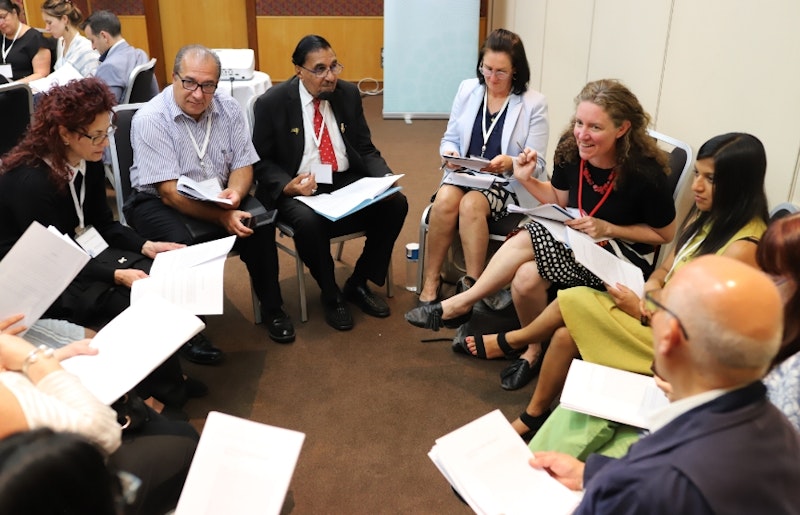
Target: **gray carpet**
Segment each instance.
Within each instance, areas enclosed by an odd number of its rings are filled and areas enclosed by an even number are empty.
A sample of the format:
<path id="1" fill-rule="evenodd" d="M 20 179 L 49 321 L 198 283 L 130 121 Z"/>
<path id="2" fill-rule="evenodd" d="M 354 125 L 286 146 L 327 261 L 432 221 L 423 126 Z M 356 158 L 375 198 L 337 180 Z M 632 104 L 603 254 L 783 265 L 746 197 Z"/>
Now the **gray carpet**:
<path id="1" fill-rule="evenodd" d="M 291 485 L 288 506 L 296 514 L 341 513 L 470 513 L 469 509 L 458 501 L 427 455 L 435 439 L 498 407 L 510 420 L 520 413 L 530 397 L 532 386 L 516 392 L 504 392 L 499 385 L 499 372 L 508 362 L 479 360 L 452 353 L 448 342 L 423 343 L 419 340 L 435 336 L 452 337 L 453 331 L 434 333 L 412 327 L 404 321 L 403 314 L 415 305 L 416 296 L 402 288 L 405 280 L 404 244 L 418 240 L 419 217 L 440 180 L 438 146 L 446 125 L 444 120 L 416 120 L 412 123 L 381 119 L 382 96 L 364 98 L 365 108 L 375 143 L 395 172 L 407 174 L 400 182 L 410 203 L 409 214 L 393 254 L 395 295 L 388 301 L 393 313 L 388 319 L 373 319 L 354 308 L 355 328 L 350 332 L 337 332 L 325 324 L 316 283 L 306 271 L 310 320 L 301 324 L 294 260 L 280 251 L 281 285 L 286 310 L 294 319 L 298 339 L 292 345 L 279 345 L 268 339 L 265 328 L 254 325 L 247 273 L 239 258 L 230 258 L 226 265 L 224 315 L 207 318 L 207 335 L 226 352 L 226 360 L 220 367 L 185 366 L 188 373 L 208 383 L 210 396 L 189 402 L 185 409 L 199 430 L 208 412 L 214 410 L 306 433 L 306 438 Z M 342 285 L 361 250 L 363 239 L 346 243 L 342 263 L 337 265 L 337 277 Z M 373 288 L 384 295 L 386 289 Z"/>

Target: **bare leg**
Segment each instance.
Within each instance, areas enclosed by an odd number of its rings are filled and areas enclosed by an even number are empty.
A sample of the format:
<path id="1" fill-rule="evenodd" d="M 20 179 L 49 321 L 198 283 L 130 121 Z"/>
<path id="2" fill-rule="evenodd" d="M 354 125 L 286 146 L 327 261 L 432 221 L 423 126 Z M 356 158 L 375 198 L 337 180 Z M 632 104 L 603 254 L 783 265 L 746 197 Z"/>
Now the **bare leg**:
<path id="1" fill-rule="evenodd" d="M 535 345 L 539 348 L 541 341 L 551 337 L 558 329 L 564 327 L 564 321 L 557 298 L 544 309 L 542 313 L 530 323 L 518 330 L 506 332 L 506 340 L 511 347 L 517 349 Z M 487 359 L 502 357 L 504 352 L 497 346 L 497 335 L 487 335 L 483 338 Z M 475 356 L 477 353 L 474 338 L 470 336 L 466 340 L 469 349 Z"/>
<path id="2" fill-rule="evenodd" d="M 459 205 L 465 193 L 458 187 L 447 185 L 442 185 L 437 193 L 429 214 L 429 223 L 426 249 L 427 251 L 424 282 L 419 299 L 423 301 L 430 301 L 435 298 L 441 280 L 440 273 L 448 249 L 452 243 L 456 230 L 459 212 Z"/>
<path id="3" fill-rule="evenodd" d="M 463 198 L 459 207 L 459 231 L 464 254 L 467 275 L 476 278 L 480 277 L 486 265 L 486 257 L 489 239 L 488 218 L 490 210 L 488 201 L 484 195 L 477 191 L 470 191 Z"/>
<path id="4" fill-rule="evenodd" d="M 563 387 L 572 359 L 579 356 L 579 351 L 567 328 L 563 327 L 556 331 L 551 340 L 550 346 L 545 354 L 543 364 L 537 385 L 531 400 L 526 409 L 527 414 L 534 417 L 541 416 L 547 411 Z M 530 429 L 518 418 L 512 422 L 512 426 L 522 435 Z"/>
<path id="5" fill-rule="evenodd" d="M 442 302 L 442 318 L 447 319 L 453 318 L 468 312 L 477 301 L 496 292 L 512 280 L 515 272 L 522 264 L 532 260 L 534 255 L 529 233 L 523 231 L 506 241 L 494 255 L 481 276 L 471 288 Z"/>
<path id="6" fill-rule="evenodd" d="M 520 323 L 524 325 L 533 320 L 544 310 L 547 303 L 547 291 L 551 284 L 540 276 L 535 261 L 523 265 L 519 268 L 512 282 L 511 291 L 514 304 Z M 541 340 L 537 340 L 531 344 L 519 358 L 527 360 L 529 364 L 537 363 L 542 351 Z"/>

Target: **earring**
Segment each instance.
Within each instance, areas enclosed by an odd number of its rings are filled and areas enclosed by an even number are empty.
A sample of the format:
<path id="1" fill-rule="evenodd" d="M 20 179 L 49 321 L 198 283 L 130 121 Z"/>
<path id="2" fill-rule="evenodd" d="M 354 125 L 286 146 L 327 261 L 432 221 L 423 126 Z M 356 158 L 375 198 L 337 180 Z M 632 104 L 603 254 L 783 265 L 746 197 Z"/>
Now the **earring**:
<path id="1" fill-rule="evenodd" d="M 66 140 L 63 141 L 63 142 L 65 146 L 69 146 L 69 142 Z"/>

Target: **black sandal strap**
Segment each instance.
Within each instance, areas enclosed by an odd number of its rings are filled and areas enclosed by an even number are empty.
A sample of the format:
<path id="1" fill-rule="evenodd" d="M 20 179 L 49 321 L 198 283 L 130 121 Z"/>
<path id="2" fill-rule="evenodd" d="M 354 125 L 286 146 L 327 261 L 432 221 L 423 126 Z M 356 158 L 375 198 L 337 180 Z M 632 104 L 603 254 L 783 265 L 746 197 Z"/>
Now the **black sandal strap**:
<path id="1" fill-rule="evenodd" d="M 514 348 L 508 343 L 505 332 L 501 332 L 497 334 L 497 342 L 498 346 L 503 353 L 506 357 L 513 356 L 519 354 L 519 350 Z"/>

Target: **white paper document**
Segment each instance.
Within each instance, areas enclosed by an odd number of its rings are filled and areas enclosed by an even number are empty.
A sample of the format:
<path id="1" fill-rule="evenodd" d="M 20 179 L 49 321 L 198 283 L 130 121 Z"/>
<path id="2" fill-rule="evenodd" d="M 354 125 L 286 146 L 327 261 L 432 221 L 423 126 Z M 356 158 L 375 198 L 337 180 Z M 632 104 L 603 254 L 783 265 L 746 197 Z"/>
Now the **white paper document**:
<path id="1" fill-rule="evenodd" d="M 200 200 L 232 205 L 232 200 L 225 198 L 219 198 L 222 189 L 219 182 L 215 177 L 201 182 L 196 181 L 182 174 L 177 183 L 177 188 L 179 192 L 189 197 Z"/>
<path id="2" fill-rule="evenodd" d="M 474 156 L 466 157 L 460 157 L 445 155 L 440 155 L 448 164 L 472 170 L 479 171 L 484 168 L 490 163 L 489 159 Z"/>
<path id="3" fill-rule="evenodd" d="M 180 346 L 203 329 L 205 325 L 201 320 L 187 311 L 158 297 L 150 297 L 135 305 L 129 307 L 100 330 L 89 344 L 100 351 L 95 356 L 75 356 L 62 362 L 63 368 L 79 377 L 84 386 L 103 402 L 109 405 L 133 388 L 177 350 Z"/>
<path id="4" fill-rule="evenodd" d="M 619 283 L 630 289 L 640 297 L 644 297 L 644 279 L 641 269 L 605 250 L 585 234 L 568 227 L 567 232 L 567 243 L 573 251 L 577 260 L 585 267 L 605 283 L 615 287 Z"/>
<path id="5" fill-rule="evenodd" d="M 489 173 L 475 172 L 467 172 L 449 171 L 443 179 L 443 183 L 452 185 L 472 188 L 487 189 L 491 187 L 496 181 L 501 182 L 507 182 L 507 180 L 501 176 Z"/>
<path id="6" fill-rule="evenodd" d="M 428 455 L 440 471 L 476 513 L 491 515 L 528 515 L 534 512 L 540 514 L 569 514 L 579 504 L 582 494 L 568 489 L 544 471 L 532 468 L 529 463 L 532 453 L 498 409 L 438 439 Z"/>
<path id="7" fill-rule="evenodd" d="M 16 314 L 25 314 L 21 324 L 27 327 L 36 322 L 79 273 L 89 260 L 89 256 L 68 237 L 55 230 L 48 230 L 37 222 L 33 222 L 9 251 L 0 263 L 0 320 Z"/>
<path id="8" fill-rule="evenodd" d="M 176 509 L 175 515 L 215 515 L 219 514 L 256 515 L 276 515 L 280 513 L 305 437 L 304 433 L 276 427 L 212 411 L 208 416 Z"/>
<path id="9" fill-rule="evenodd" d="M 131 304 L 135 305 L 152 295 L 157 295 L 181 307 L 194 314 L 222 314 L 224 301 L 224 265 L 227 255 L 232 248 L 236 237 L 232 235 L 227 237 L 170 251 L 157 254 L 148 278 L 135 281 L 131 289 Z"/>
<path id="10" fill-rule="evenodd" d="M 656 385 L 652 377 L 612 368 L 576 359 L 572 362 L 560 400 L 561 405 L 568 409 L 640 428 L 649 429 L 649 415 L 666 406 L 669 402 L 666 396 Z"/>
<path id="11" fill-rule="evenodd" d="M 404 176 L 404 173 L 385 177 L 365 177 L 334 192 L 310 196 L 298 196 L 294 198 L 310 207 L 319 214 L 333 221 L 340 219 L 380 200 L 400 189 L 399 187 L 391 187 L 394 183 Z"/>
<path id="12" fill-rule="evenodd" d="M 81 80 L 84 78 L 70 63 L 66 62 L 58 69 L 46 76 L 42 78 L 35 80 L 29 82 L 29 86 L 34 93 L 46 92 L 51 88 L 57 85 L 65 85 L 72 80 Z"/>

